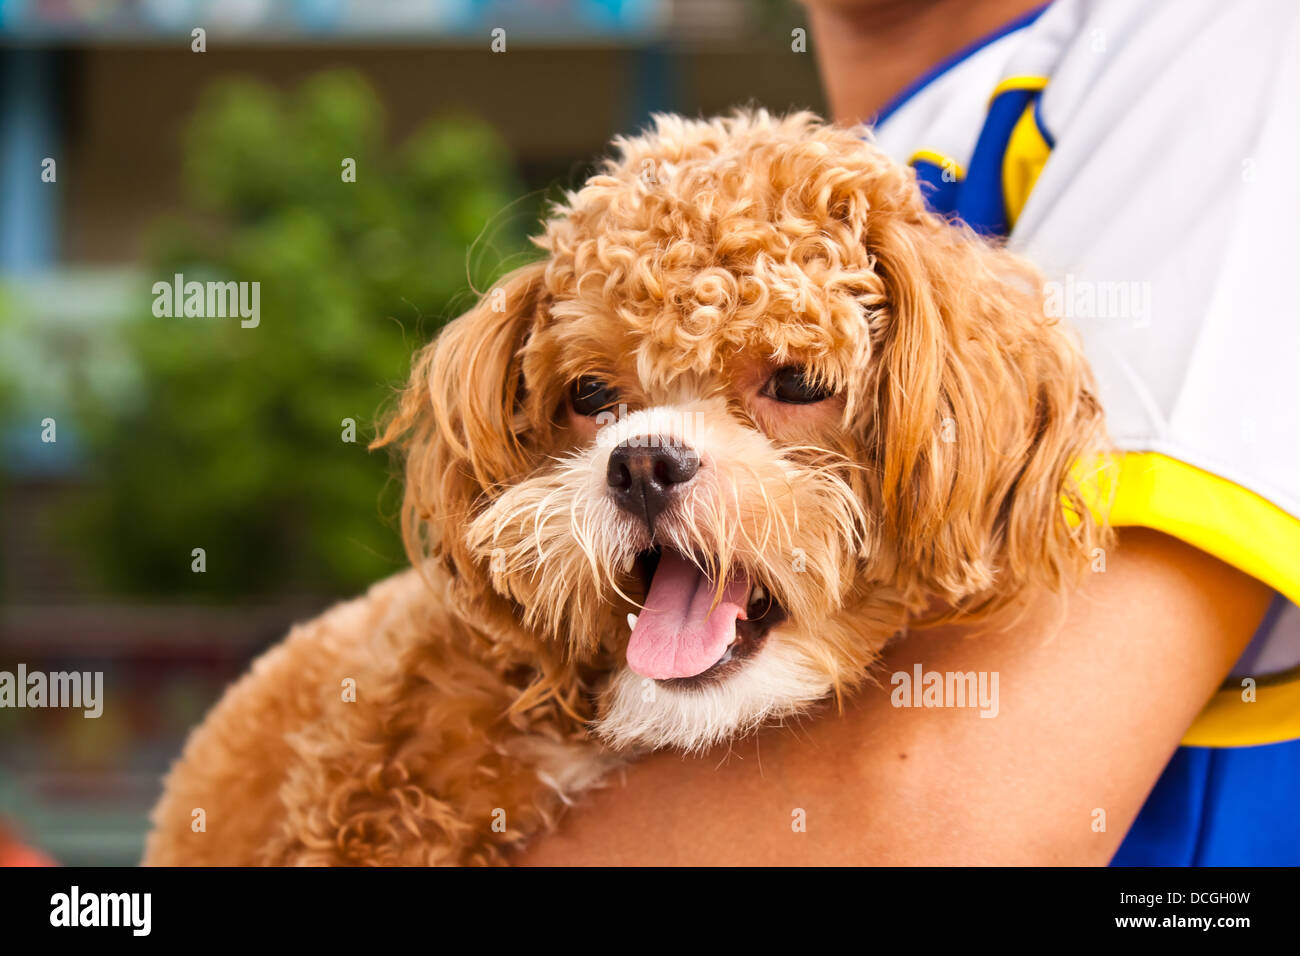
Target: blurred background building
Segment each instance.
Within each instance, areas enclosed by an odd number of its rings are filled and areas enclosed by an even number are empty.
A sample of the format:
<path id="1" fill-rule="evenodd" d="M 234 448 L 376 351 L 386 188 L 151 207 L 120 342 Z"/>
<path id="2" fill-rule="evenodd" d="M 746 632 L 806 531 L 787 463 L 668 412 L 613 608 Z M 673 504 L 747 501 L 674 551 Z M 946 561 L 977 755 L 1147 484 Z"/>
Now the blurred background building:
<path id="1" fill-rule="evenodd" d="M 364 449 L 377 414 L 404 376 L 411 352 L 498 274 L 528 254 L 525 238 L 547 198 L 581 182 L 613 134 L 638 128 L 653 111 L 716 113 L 741 104 L 822 109 L 813 60 L 798 38 L 802 12 L 787 0 L 0 0 L 0 670 L 103 671 L 106 701 L 99 720 L 75 710 L 0 710 L 0 829 L 62 863 L 135 863 L 161 776 L 191 727 L 254 655 L 280 637 L 288 625 L 402 566 L 391 462 Z M 188 279 L 261 282 L 261 323 L 155 317 L 151 286 L 180 272 Z M 355 183 L 339 171 L 353 159 Z"/>

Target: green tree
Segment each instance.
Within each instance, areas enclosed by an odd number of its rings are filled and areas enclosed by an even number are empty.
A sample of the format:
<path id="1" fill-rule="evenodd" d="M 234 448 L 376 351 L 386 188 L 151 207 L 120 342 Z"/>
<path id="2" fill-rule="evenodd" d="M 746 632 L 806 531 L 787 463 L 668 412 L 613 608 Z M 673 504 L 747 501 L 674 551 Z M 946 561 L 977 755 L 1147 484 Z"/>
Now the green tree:
<path id="1" fill-rule="evenodd" d="M 433 120 L 395 150 L 385 144 L 381 107 L 367 85 L 351 72 L 314 76 L 290 95 L 250 81 L 226 81 L 207 92 L 187 131 L 184 171 L 191 207 L 160 225 L 146 280 L 260 282 L 260 325 L 245 329 L 237 318 L 163 318 L 154 316 L 152 293 L 121 329 L 138 370 L 136 387 L 110 408 L 91 402 L 77 413 L 89 452 L 90 495 L 76 517 L 74 541 L 110 587 L 128 592 L 230 598 L 271 591 L 348 593 L 396 569 L 404 561 L 393 517 L 399 494 L 388 459 L 365 451 L 378 413 L 407 372 L 411 352 L 460 310 L 525 248 L 510 201 L 521 193 L 504 146 L 488 126 L 464 117 Z M 206 551 L 206 573 L 191 572 L 192 549 Z M 344 419 L 356 421 L 356 443 L 344 442 Z M 355 163 L 355 182 L 346 181 L 347 160 Z"/>

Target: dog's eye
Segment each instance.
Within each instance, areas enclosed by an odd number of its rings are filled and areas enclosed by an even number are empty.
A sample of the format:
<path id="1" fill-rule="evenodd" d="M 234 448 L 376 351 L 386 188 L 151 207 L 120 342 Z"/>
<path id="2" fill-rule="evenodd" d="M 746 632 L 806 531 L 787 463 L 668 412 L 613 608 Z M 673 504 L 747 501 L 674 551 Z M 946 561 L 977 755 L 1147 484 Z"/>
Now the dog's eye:
<path id="1" fill-rule="evenodd" d="M 815 384 L 808 378 L 804 369 L 797 366 L 788 366 L 778 370 L 769 381 L 763 392 L 767 396 L 781 402 L 792 404 L 809 404 L 819 402 L 831 397 L 833 391 L 826 386 Z"/>
<path id="2" fill-rule="evenodd" d="M 585 416 L 592 416 L 615 403 L 618 397 L 617 391 L 598 379 L 584 376 L 575 381 L 571 387 L 570 394 L 571 405 L 576 413 Z"/>

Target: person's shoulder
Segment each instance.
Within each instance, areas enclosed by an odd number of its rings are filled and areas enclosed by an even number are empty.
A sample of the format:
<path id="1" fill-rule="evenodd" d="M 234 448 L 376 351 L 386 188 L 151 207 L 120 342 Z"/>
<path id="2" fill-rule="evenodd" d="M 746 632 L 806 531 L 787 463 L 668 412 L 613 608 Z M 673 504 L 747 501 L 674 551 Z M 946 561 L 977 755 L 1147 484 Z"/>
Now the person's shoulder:
<path id="1" fill-rule="evenodd" d="M 1069 124 L 1084 112 L 1135 112 L 1185 110 L 1166 119 L 1178 119 L 1184 129 L 1195 125 L 1201 135 L 1223 135 L 1223 128 L 1246 122 L 1260 110 L 1281 108 L 1277 85 L 1300 47 L 1300 5 L 1290 0 L 1254 0 L 1248 3 L 1223 3 L 1216 0 L 1151 0 L 1139 4 L 1125 0 L 1058 0 L 1043 14 L 1025 44 L 1039 47 L 1039 57 L 1054 59 L 1042 102 L 1043 119 L 1058 128 Z"/>

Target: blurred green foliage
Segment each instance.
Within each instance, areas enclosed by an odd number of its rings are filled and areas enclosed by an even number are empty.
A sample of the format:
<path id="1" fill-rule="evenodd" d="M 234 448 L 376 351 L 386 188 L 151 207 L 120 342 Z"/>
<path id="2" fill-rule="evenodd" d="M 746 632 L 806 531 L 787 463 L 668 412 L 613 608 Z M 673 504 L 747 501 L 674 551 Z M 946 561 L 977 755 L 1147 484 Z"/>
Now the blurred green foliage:
<path id="1" fill-rule="evenodd" d="M 185 176 L 191 207 L 159 225 L 146 285 L 183 273 L 185 281 L 260 281 L 260 326 L 243 329 L 238 318 L 159 318 L 152 315 L 153 295 L 140 294 L 138 311 L 121 328 L 137 370 L 137 386 L 111 407 L 89 399 L 75 414 L 87 448 L 91 491 L 68 536 L 111 589 L 142 594 L 226 599 L 267 592 L 350 593 L 395 570 L 404 561 L 394 518 L 401 492 L 387 456 L 366 452 L 379 412 L 405 377 L 411 353 L 493 279 L 525 247 L 513 164 L 493 130 L 469 118 L 433 120 L 396 148 L 386 143 L 381 105 L 363 80 L 349 72 L 317 75 L 289 94 L 249 81 L 225 81 L 208 91 L 186 131 Z M 206 551 L 206 573 L 191 572 L 191 551 Z M 344 418 L 356 420 L 356 443 L 343 441 Z M 356 182 L 343 181 L 343 160 L 355 160 Z"/>

